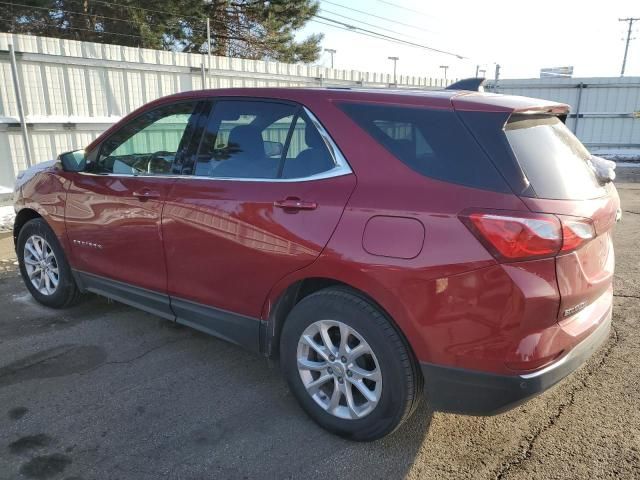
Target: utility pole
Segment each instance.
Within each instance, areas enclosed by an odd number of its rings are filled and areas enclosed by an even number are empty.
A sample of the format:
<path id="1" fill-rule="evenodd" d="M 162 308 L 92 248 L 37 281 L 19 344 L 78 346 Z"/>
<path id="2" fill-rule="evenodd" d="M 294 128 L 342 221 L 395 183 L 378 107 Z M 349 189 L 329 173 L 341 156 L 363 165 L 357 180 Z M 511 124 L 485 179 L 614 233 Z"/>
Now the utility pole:
<path id="1" fill-rule="evenodd" d="M 208 85 L 206 86 L 210 87 L 211 85 L 210 79 L 211 71 L 211 35 L 210 22 L 210 18 L 208 17 L 206 21 L 207 39 L 207 50 L 208 62 L 207 66 L 208 74 Z"/>
<path id="2" fill-rule="evenodd" d="M 397 78 L 396 74 L 397 70 L 396 71 L 397 62 L 399 59 L 399 57 L 395 56 L 391 56 L 387 58 L 393 61 L 393 82 L 397 87 Z"/>
<path id="3" fill-rule="evenodd" d="M 478 78 L 479 75 L 480 65 L 476 65 L 475 78 Z"/>
<path id="4" fill-rule="evenodd" d="M 498 81 L 500 77 L 500 68 L 501 68 L 500 64 L 496 64 L 495 69 L 495 82 L 499 82 Z"/>
<path id="5" fill-rule="evenodd" d="M 633 18 L 629 17 L 627 18 L 622 18 L 618 20 L 621 22 L 628 22 L 628 28 L 625 46 L 624 54 L 620 77 L 624 76 L 626 65 L 628 50 L 631 39 L 631 35 L 632 31 L 633 23 L 640 20 L 640 18 Z"/>
<path id="6" fill-rule="evenodd" d="M 338 53 L 337 52 L 337 50 L 333 49 L 324 49 L 325 51 L 326 52 L 330 54 L 331 62 L 331 69 L 334 69 L 334 54 Z"/>
<path id="7" fill-rule="evenodd" d="M 447 81 L 447 71 L 449 67 L 448 65 L 441 65 L 440 68 L 443 69 L 444 73 L 444 77 L 445 85 L 446 87 Z"/>

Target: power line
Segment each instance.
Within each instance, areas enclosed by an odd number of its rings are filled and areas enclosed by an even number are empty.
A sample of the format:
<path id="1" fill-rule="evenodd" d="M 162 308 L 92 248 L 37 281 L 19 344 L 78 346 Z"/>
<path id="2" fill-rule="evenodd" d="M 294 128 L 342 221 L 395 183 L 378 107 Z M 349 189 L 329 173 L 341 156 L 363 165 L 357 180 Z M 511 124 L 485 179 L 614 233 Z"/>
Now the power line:
<path id="1" fill-rule="evenodd" d="M 628 28 L 623 59 L 620 77 L 624 76 L 626 65 L 629 46 L 631 40 L 631 35 L 634 21 L 640 21 L 640 18 L 633 18 L 630 17 L 626 18 L 620 18 L 619 21 L 628 23 Z"/>
<path id="2" fill-rule="evenodd" d="M 350 28 L 346 28 L 342 26 L 331 23 L 326 22 L 312 18 L 310 22 L 316 23 L 331 27 L 360 35 L 380 40 L 384 40 L 378 36 L 369 34 L 355 30 Z M 387 40 L 393 43 L 401 43 L 399 40 L 398 42 L 391 40 Z"/>
<path id="3" fill-rule="evenodd" d="M 321 12 L 323 12 L 343 18 L 350 20 L 372 27 L 389 32 L 395 34 L 404 36 L 410 38 L 416 38 L 396 31 L 382 26 L 373 24 L 351 17 L 328 10 L 326 8 L 322 8 Z"/>
<path id="4" fill-rule="evenodd" d="M 419 26 L 402 22 L 400 21 L 377 15 L 361 10 L 346 6 L 333 2 L 329 0 L 321 0 L 325 3 L 338 7 L 359 13 L 365 15 L 386 21 L 392 23 L 415 29 L 420 31 L 427 32 L 436 33 L 431 30 L 420 26 Z"/>
<path id="5" fill-rule="evenodd" d="M 138 23 L 132 20 L 123 19 L 119 18 L 81 12 L 66 10 L 56 8 L 42 7 L 28 5 L 11 2 L 0 1 L 0 4 L 27 8 L 31 9 L 44 10 L 51 13 L 64 13 L 74 15 L 80 15 L 87 16 L 95 18 L 101 18 L 109 20 L 131 23 Z"/>
<path id="6" fill-rule="evenodd" d="M 349 32 L 361 35 L 380 40 L 388 41 L 394 43 L 426 49 L 449 55 L 455 56 L 460 59 L 466 59 L 467 57 L 460 56 L 454 53 L 443 51 L 415 43 L 376 33 L 368 33 L 370 31 L 329 19 L 329 21 L 334 23 L 325 22 L 325 21 L 315 19 L 320 17 L 316 15 L 316 18 L 311 19 L 310 21 L 316 23 L 328 26 Z"/>
<path id="7" fill-rule="evenodd" d="M 139 39 L 144 38 L 139 35 L 123 33 L 94 30 L 77 27 L 62 26 L 58 26 L 52 25 L 51 28 L 59 30 L 63 32 L 71 30 L 84 31 L 90 32 L 99 35 L 114 35 L 130 37 L 139 38 Z M 12 19 L 8 17 L 0 17 L 0 19 L 8 21 Z M 71 33 L 70 31 L 66 33 Z"/>
<path id="8" fill-rule="evenodd" d="M 345 27 L 350 30 L 357 30 L 376 36 L 381 39 L 391 40 L 396 42 L 428 50 L 447 55 L 454 56 L 460 59 L 464 59 L 465 57 L 459 54 L 417 43 L 401 39 L 377 32 L 352 25 L 333 19 L 319 15 L 315 15 L 315 17 L 326 21 L 338 24 Z"/>
<path id="9" fill-rule="evenodd" d="M 22 7 L 32 9 L 44 10 L 50 13 L 61 13 L 97 18 L 138 25 L 138 22 L 131 20 L 89 13 L 53 8 L 32 6 L 13 2 L 0 1 L 0 4 Z M 139 35 L 113 32 L 109 32 L 105 30 L 90 29 L 78 27 L 64 26 L 56 26 L 60 30 L 75 30 L 91 32 L 97 34 L 119 35 L 124 36 L 143 38 Z M 246 42 L 250 40 L 239 36 L 218 35 L 212 38 L 218 38 L 242 41 Z M 117 5 L 126 8 L 136 8 L 142 10 L 147 10 L 155 12 L 161 12 L 157 10 L 144 9 L 140 7 L 131 7 L 124 5 L 98 1 L 99 0 L 91 0 L 97 3 L 103 3 L 110 6 Z M 167 14 L 169 18 L 181 20 L 187 18 L 196 19 L 204 23 L 205 19 L 196 17 L 187 17 L 170 14 Z M 203 34 L 207 31 L 204 27 L 200 28 L 194 28 L 190 25 L 189 29 L 192 33 Z M 220 24 L 228 25 L 220 20 Z M 249 41 L 255 41 L 253 38 Z M 12 20 L 8 18 L 5 20 Z"/>
<path id="10" fill-rule="evenodd" d="M 386 0 L 376 0 L 376 1 L 398 8 L 414 13 L 415 13 L 431 18 L 435 18 L 434 16 L 418 10 L 404 6 L 404 5 L 399 4 Z"/>
<path id="11" fill-rule="evenodd" d="M 196 19 L 202 21 L 206 20 L 204 17 L 175 15 L 165 11 L 140 7 L 129 5 L 122 4 L 114 2 L 110 2 L 99 0 L 90 0 L 94 3 L 97 3 L 105 5 L 109 7 L 117 7 L 156 13 L 178 17 L 186 19 Z"/>
<path id="12" fill-rule="evenodd" d="M 166 17 L 174 19 L 187 20 L 196 20 L 203 23 L 206 21 L 207 15 L 199 16 L 195 16 L 181 15 L 177 13 L 171 13 L 166 11 L 122 4 L 115 2 L 111 2 L 100 0 L 91 0 L 91 3 L 96 3 L 104 5 L 111 8 L 116 7 L 133 10 L 141 10 L 139 11 L 161 14 Z M 219 25 L 227 26 L 229 25 L 222 20 L 217 18 L 211 18 L 211 22 L 215 22 Z M 72 12 L 78 14 L 84 14 L 80 12 Z"/>

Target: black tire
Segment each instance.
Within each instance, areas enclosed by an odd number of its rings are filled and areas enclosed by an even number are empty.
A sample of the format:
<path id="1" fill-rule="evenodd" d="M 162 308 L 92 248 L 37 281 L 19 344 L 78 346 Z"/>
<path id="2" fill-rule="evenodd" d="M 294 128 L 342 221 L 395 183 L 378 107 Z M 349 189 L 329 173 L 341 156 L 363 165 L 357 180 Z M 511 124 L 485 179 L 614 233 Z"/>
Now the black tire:
<path id="1" fill-rule="evenodd" d="M 292 392 L 308 415 L 322 427 L 340 436 L 357 441 L 372 441 L 392 433 L 413 413 L 422 398 L 423 380 L 409 346 L 384 313 L 365 297 L 350 289 L 342 287 L 331 287 L 317 292 L 301 300 L 291 311 L 284 325 L 280 341 L 280 360 L 284 375 Z M 320 320 L 333 320 L 341 322 L 357 331 L 369 345 L 377 358 L 382 375 L 382 389 L 379 402 L 368 415 L 357 419 L 344 419 L 333 415 L 318 405 L 306 390 L 297 367 L 297 352 L 299 339 L 307 327 Z"/>
<path id="2" fill-rule="evenodd" d="M 41 217 L 28 221 L 19 232 L 16 247 L 17 255 L 19 263 L 20 273 L 27 288 L 36 301 L 48 307 L 55 308 L 66 308 L 71 306 L 77 302 L 81 296 L 80 292 L 73 277 L 71 270 L 63 250 L 54 232 Z M 50 246 L 55 256 L 59 274 L 59 282 L 54 292 L 48 295 L 41 293 L 32 283 L 28 275 L 25 264 L 24 254 L 26 241 L 34 235 L 42 237 Z"/>

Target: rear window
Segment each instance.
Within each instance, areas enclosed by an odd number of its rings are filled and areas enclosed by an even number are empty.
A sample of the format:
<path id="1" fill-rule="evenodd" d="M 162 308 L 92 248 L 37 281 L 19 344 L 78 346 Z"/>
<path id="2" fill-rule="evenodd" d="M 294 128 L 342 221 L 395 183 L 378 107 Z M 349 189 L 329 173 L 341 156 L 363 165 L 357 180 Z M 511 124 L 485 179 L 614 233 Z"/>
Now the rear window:
<path id="1" fill-rule="evenodd" d="M 511 116 L 505 127 L 506 136 L 518 163 L 529 181 L 538 198 L 582 200 L 602 196 L 605 192 L 588 163 L 590 153 L 558 117 L 547 115 L 516 115 Z"/>
<path id="2" fill-rule="evenodd" d="M 419 108 L 349 103 L 339 105 L 345 113 L 379 143 L 408 167 L 427 177 L 467 186 L 500 192 L 510 192 L 509 188 L 490 160 L 454 112 L 449 110 L 431 110 Z"/>

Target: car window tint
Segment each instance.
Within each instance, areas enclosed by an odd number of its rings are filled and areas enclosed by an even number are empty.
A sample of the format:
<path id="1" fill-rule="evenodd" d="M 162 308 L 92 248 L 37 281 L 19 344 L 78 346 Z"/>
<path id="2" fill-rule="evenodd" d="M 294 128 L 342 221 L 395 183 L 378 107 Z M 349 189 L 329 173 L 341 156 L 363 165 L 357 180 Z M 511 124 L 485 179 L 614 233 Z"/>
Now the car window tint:
<path id="1" fill-rule="evenodd" d="M 339 106 L 358 125 L 399 160 L 413 170 L 427 177 L 467 186 L 500 192 L 510 191 L 504 180 L 477 142 L 458 118 L 454 111 L 411 107 L 389 106 L 352 103 L 346 103 Z"/>
<path id="2" fill-rule="evenodd" d="M 325 143 L 315 126 L 305 115 L 301 115 L 297 119 L 292 132 L 290 142 L 288 147 L 282 174 L 282 178 L 304 178 L 327 171 L 335 167 L 333 159 L 329 152 Z"/>
<path id="3" fill-rule="evenodd" d="M 198 102 L 185 102 L 161 107 L 142 114 L 117 131 L 103 143 L 98 158 L 91 167 L 90 171 L 97 173 L 136 174 L 148 174 L 152 175 L 172 173 L 174 165 L 180 150 L 184 134 L 196 108 Z"/>
<path id="4" fill-rule="evenodd" d="M 507 123 L 504 130 L 509 143 L 518 162 L 532 186 L 538 198 L 582 200 L 596 198 L 606 193 L 604 187 L 600 184 L 590 163 L 591 154 L 558 117 L 548 115 L 513 114 Z"/>
<path id="5" fill-rule="evenodd" d="M 259 178 L 272 179 L 277 178 L 283 154 L 285 141 L 298 107 L 289 104 L 265 101 L 223 100 L 215 103 L 212 116 L 198 152 L 194 175 L 221 178 Z"/>

